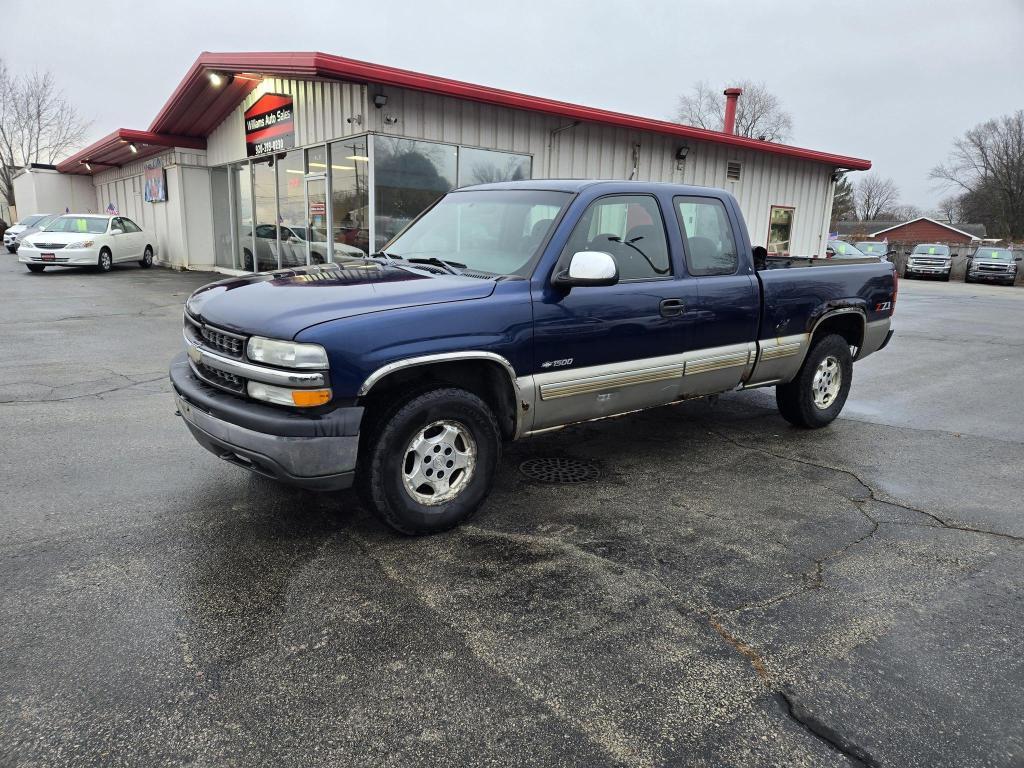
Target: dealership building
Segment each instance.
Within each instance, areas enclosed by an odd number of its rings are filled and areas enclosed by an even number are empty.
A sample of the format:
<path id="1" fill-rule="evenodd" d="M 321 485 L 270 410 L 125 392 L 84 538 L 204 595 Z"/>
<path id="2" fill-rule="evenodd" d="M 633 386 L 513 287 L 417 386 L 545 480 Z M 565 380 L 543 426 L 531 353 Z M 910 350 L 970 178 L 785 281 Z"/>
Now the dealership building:
<path id="1" fill-rule="evenodd" d="M 56 165 L 67 189 L 67 209 L 115 212 L 133 219 L 156 238 L 158 262 L 182 268 L 233 271 L 332 260 L 374 251 L 440 195 L 455 187 L 510 179 L 573 178 L 630 179 L 725 187 L 739 199 L 754 244 L 764 244 L 771 252 L 810 255 L 824 252 L 836 179 L 841 171 L 869 169 L 866 160 L 737 136 L 731 133 L 727 108 L 726 131 L 719 132 L 526 95 L 320 53 L 202 53 L 146 130 L 119 129 Z M 26 173 L 15 181 L 26 191 L 44 174 Z M 95 195 L 82 204 L 82 190 L 90 184 Z M 727 106 L 735 108 L 737 93 L 730 88 Z"/>

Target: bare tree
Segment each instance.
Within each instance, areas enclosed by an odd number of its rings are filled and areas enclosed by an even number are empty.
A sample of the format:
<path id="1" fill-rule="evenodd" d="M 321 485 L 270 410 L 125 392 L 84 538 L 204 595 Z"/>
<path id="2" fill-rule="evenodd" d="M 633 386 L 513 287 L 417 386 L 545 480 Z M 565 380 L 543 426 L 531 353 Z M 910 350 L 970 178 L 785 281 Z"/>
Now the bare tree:
<path id="1" fill-rule="evenodd" d="M 859 219 L 867 221 L 878 219 L 882 213 L 894 207 L 898 203 L 900 192 L 894 181 L 890 178 L 884 178 L 875 173 L 871 173 L 858 180 L 855 186 L 856 205 Z"/>
<path id="2" fill-rule="evenodd" d="M 895 204 L 879 214 L 877 218 L 885 220 L 904 221 L 909 221 L 920 217 L 924 215 L 922 209 L 911 204 Z"/>
<path id="3" fill-rule="evenodd" d="M 1024 237 L 1024 109 L 980 124 L 955 140 L 947 162 L 933 167 L 931 177 L 960 190 L 972 198 L 972 203 L 982 200 L 990 201 L 992 208 L 988 215 L 997 227 L 995 234 L 1010 238 Z"/>
<path id="4" fill-rule="evenodd" d="M 0 58 L 0 192 L 10 205 L 14 205 L 13 177 L 20 168 L 32 163 L 52 163 L 82 144 L 88 124 L 58 87 L 52 72 L 35 72 L 25 75 L 12 75 L 4 61 Z"/>
<path id="5" fill-rule="evenodd" d="M 964 214 L 963 198 L 962 195 L 954 194 L 946 197 L 939 201 L 935 213 L 938 220 L 947 222 L 951 224 L 965 223 Z"/>
<path id="6" fill-rule="evenodd" d="M 775 142 L 787 141 L 792 133 L 792 116 L 783 109 L 780 99 L 767 89 L 765 83 L 744 80 L 734 84 L 743 91 L 738 100 L 735 121 L 735 132 L 741 136 Z M 705 81 L 695 83 L 692 93 L 680 96 L 675 118 L 677 122 L 711 130 L 722 130 L 724 126 L 725 103 L 724 88 L 715 89 Z"/>

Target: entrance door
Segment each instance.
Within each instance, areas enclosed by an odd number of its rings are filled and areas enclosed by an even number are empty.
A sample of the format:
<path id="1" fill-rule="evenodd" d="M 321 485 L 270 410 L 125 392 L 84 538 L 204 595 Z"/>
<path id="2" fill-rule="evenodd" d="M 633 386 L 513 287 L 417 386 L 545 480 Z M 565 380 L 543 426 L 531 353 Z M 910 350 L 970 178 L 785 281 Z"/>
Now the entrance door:
<path id="1" fill-rule="evenodd" d="M 306 204 L 307 209 L 306 234 L 308 263 L 315 264 L 323 264 L 332 260 L 331 255 L 327 206 L 327 184 L 325 176 L 307 176 L 305 182 Z"/>

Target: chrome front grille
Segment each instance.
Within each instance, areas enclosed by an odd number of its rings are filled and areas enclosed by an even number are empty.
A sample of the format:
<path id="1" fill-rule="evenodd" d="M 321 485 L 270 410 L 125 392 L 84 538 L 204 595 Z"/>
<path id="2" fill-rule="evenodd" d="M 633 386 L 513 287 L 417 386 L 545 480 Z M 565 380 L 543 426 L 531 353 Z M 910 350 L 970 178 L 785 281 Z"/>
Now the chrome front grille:
<path id="1" fill-rule="evenodd" d="M 50 251 L 55 250 L 63 249 L 66 244 L 60 243 L 33 243 L 34 247 L 40 250 Z"/>
<path id="2" fill-rule="evenodd" d="M 207 348 L 218 353 L 241 361 L 244 357 L 246 337 L 204 324 L 186 312 L 184 316 L 186 335 L 190 335 L 197 340 L 201 340 Z"/>
<path id="3" fill-rule="evenodd" d="M 210 347 L 224 354 L 240 360 L 243 356 L 245 341 L 244 337 L 233 334 L 205 325 L 203 325 L 200 330 L 201 335 Z"/>
<path id="4" fill-rule="evenodd" d="M 909 261 L 910 266 L 923 267 L 944 267 L 947 259 L 941 258 L 911 258 Z"/>
<path id="5" fill-rule="evenodd" d="M 982 263 L 978 265 L 977 270 L 981 271 L 997 273 L 1004 273 L 1009 271 L 1009 265 L 1007 264 Z"/>
<path id="6" fill-rule="evenodd" d="M 201 378 L 212 384 L 231 391 L 239 393 L 244 393 L 245 389 L 245 381 L 237 375 L 224 371 L 213 368 L 202 363 L 194 364 L 194 368 Z"/>

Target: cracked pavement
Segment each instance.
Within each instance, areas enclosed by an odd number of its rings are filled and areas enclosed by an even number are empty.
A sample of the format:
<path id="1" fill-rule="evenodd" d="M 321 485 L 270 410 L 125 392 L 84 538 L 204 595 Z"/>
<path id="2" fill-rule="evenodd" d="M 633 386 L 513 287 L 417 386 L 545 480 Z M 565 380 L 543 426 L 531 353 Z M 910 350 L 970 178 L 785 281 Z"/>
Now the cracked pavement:
<path id="1" fill-rule="evenodd" d="M 478 517 L 450 534 L 424 539 L 400 538 L 376 523 L 350 494 L 319 495 L 282 487 L 217 460 L 196 445 L 175 416 L 164 371 L 180 342 L 180 306 L 187 294 L 213 276 L 119 267 L 107 276 L 73 269 L 31 276 L 10 259 L 0 264 L 0 322 L 7 352 L 0 366 L 0 458 L 4 489 L 0 502 L 0 765 L 549 766 L 1011 766 L 1024 764 L 1024 656 L 1019 647 L 1024 607 L 1024 420 L 1013 394 L 1024 374 L 1024 290 L 903 281 L 891 347 L 855 367 L 854 390 L 840 421 L 813 433 L 790 428 L 775 412 L 772 390 L 751 391 L 567 429 L 507 447 L 495 492 Z M 546 485 L 524 479 L 517 466 L 532 456 L 579 456 L 601 467 L 601 479 L 577 485 Z"/>

